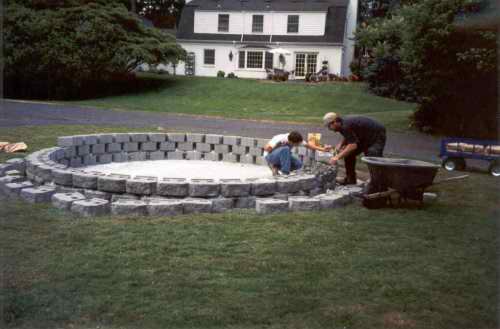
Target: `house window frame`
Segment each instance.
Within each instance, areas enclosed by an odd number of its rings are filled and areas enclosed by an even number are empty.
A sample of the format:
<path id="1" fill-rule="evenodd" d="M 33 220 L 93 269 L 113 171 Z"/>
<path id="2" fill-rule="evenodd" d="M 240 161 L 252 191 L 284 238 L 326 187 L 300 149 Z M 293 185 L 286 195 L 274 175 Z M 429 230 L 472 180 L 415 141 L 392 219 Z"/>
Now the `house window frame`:
<path id="1" fill-rule="evenodd" d="M 264 31 L 264 15 L 260 14 L 255 14 L 253 15 L 252 16 L 252 33 L 263 33 Z M 261 22 L 260 24 L 256 22 L 256 18 L 259 17 L 260 17 L 262 21 Z M 260 30 L 258 29 L 259 27 L 260 29 Z M 257 25 L 258 24 L 260 25 Z"/>
<path id="2" fill-rule="evenodd" d="M 287 18 L 287 33 L 299 33 L 300 19 L 300 15 L 288 15 Z M 291 19 L 294 19 L 296 16 L 296 24 L 295 22 L 291 22 Z"/>
<path id="3" fill-rule="evenodd" d="M 264 51 L 258 50 L 248 50 L 250 51 L 246 51 L 246 69 L 264 69 Z M 255 65 L 253 61 L 259 59 L 258 55 L 257 54 L 261 55 L 260 56 L 260 68 L 259 66 L 253 66 L 249 67 L 249 64 L 254 65 Z M 251 53 L 253 56 L 254 54 L 257 55 L 257 57 L 250 57 Z"/>
<path id="4" fill-rule="evenodd" d="M 267 50 L 257 49 L 246 49 L 238 51 L 238 70 L 259 71 L 264 71 L 268 69 L 272 69 L 274 66 L 274 55 Z M 261 58 L 261 67 L 248 67 L 249 60 L 248 53 L 260 53 L 262 57 Z M 267 63 L 270 67 L 265 67 Z"/>
<path id="5" fill-rule="evenodd" d="M 230 16 L 229 14 L 218 14 L 218 32 L 229 32 L 229 28 Z M 225 26 L 221 24 L 223 23 L 225 24 L 226 22 L 222 21 L 222 18 L 226 18 L 227 17 L 227 25 Z"/>
<path id="6" fill-rule="evenodd" d="M 215 49 L 211 48 L 205 48 L 203 54 L 204 54 L 203 58 L 203 62 L 204 66 L 215 66 L 215 53 L 216 53 Z M 207 51 L 213 51 L 213 63 L 207 63 Z"/>

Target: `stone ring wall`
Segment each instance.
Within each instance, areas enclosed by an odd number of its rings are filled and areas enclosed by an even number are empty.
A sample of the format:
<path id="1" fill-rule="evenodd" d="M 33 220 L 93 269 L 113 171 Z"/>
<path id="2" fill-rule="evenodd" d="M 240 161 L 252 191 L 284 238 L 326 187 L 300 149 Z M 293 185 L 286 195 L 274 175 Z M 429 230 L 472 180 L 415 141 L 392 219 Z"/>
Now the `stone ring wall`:
<path id="1" fill-rule="evenodd" d="M 326 208 L 345 204 L 350 198 L 351 190 L 334 196 L 325 194 L 316 177 L 306 172 L 293 176 L 270 178 L 258 178 L 242 180 L 238 178 L 217 180 L 209 179 L 178 179 L 149 176 L 133 176 L 85 171 L 86 166 L 116 162 L 155 160 L 196 160 L 236 162 L 248 164 L 267 165 L 262 155 L 267 140 L 244 137 L 209 134 L 171 133 L 117 133 L 58 137 L 58 146 L 38 151 L 27 156 L 25 160 L 15 160 L 0 166 L 0 175 L 10 172 L 6 177 L 0 178 L 0 188 L 9 195 L 17 195 L 30 202 L 51 201 L 59 208 L 70 209 L 83 215 L 97 215 L 106 213 L 110 210 L 113 214 L 170 214 L 200 212 L 219 212 L 234 208 L 254 208 L 261 213 L 289 210 L 304 210 Z M 322 159 L 325 155 L 300 147 L 295 151 L 306 167 Z"/>

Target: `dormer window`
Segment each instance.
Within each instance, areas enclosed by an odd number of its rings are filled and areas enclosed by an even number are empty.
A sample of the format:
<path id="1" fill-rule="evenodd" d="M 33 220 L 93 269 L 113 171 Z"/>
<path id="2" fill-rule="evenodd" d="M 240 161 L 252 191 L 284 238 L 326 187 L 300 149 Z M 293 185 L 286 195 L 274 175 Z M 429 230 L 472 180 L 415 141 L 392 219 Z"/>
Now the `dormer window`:
<path id="1" fill-rule="evenodd" d="M 218 17 L 218 31 L 221 32 L 229 32 L 229 14 L 219 14 Z"/>
<path id="2" fill-rule="evenodd" d="M 263 32 L 263 26 L 264 16 L 262 15 L 253 15 L 252 18 L 252 32 L 256 33 L 260 33 Z"/>
<path id="3" fill-rule="evenodd" d="M 288 19 L 287 30 L 288 33 L 298 33 L 299 29 L 299 15 L 288 15 Z"/>

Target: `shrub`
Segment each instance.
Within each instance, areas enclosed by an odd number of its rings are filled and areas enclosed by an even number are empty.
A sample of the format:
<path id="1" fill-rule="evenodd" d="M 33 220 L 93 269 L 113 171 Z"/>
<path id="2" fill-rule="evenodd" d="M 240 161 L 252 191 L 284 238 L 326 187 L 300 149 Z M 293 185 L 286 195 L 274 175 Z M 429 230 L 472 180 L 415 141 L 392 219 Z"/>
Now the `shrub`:
<path id="1" fill-rule="evenodd" d="M 220 69 L 217 73 L 217 77 L 220 78 L 224 78 L 225 76 L 225 72 L 221 70 Z"/>
<path id="2" fill-rule="evenodd" d="M 227 78 L 232 79 L 234 79 L 239 78 L 232 72 L 228 74 L 227 77 Z"/>

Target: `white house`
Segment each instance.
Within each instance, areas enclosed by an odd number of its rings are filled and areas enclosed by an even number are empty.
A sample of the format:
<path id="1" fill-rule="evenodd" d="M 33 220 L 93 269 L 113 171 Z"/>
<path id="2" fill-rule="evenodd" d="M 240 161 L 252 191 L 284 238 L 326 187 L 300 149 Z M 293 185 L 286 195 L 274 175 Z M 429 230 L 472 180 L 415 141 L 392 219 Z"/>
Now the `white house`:
<path id="1" fill-rule="evenodd" d="M 178 75 L 216 76 L 219 70 L 235 74 L 239 77 L 254 78 L 266 78 L 266 68 L 283 68 L 288 71 L 294 71 L 296 79 L 304 78 L 307 73 L 319 71 L 326 61 L 330 73 L 345 76 L 350 74 L 349 65 L 353 58 L 354 52 L 353 34 L 356 27 L 358 0 L 191 0 L 184 6 L 177 33 L 177 41 L 188 53 L 188 57 L 175 68 Z M 283 49 L 283 54 L 269 52 L 276 48 Z"/>

